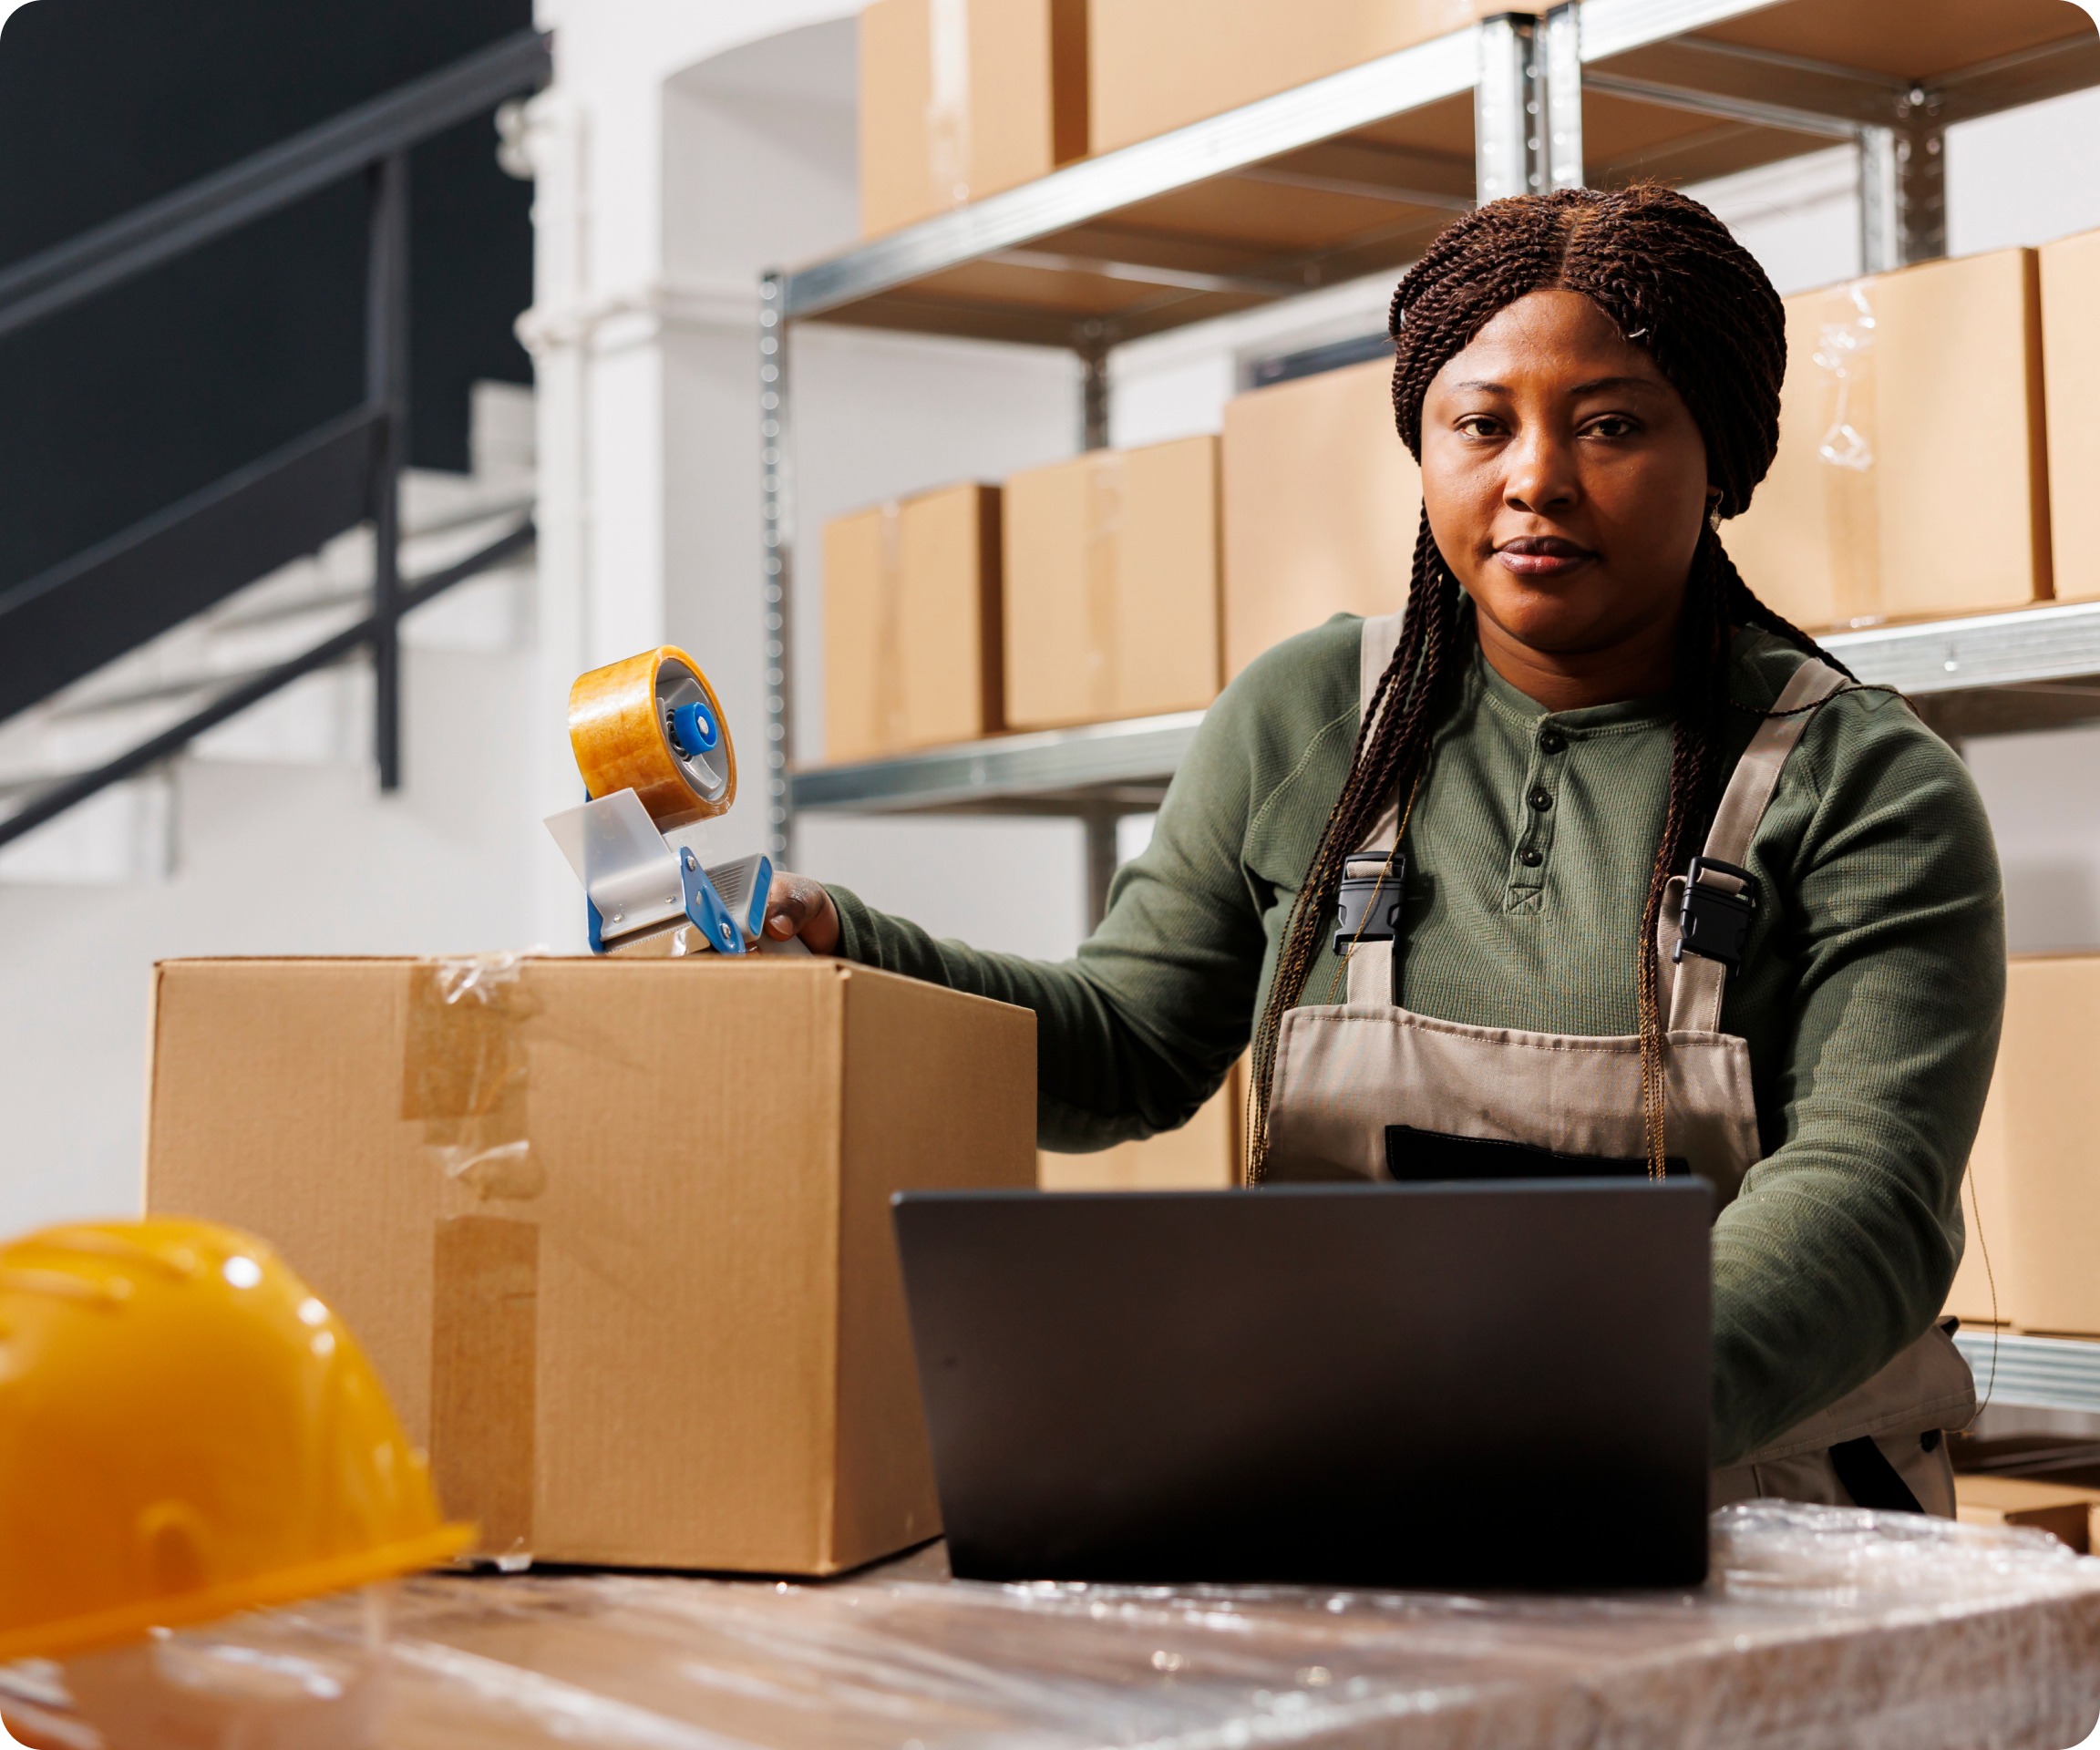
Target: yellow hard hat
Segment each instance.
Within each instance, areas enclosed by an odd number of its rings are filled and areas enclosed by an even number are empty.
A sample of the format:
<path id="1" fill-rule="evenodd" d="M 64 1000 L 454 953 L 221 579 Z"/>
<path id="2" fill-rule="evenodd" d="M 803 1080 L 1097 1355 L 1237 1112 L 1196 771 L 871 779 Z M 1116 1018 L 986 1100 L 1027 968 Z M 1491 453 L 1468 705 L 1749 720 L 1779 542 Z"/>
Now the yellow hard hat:
<path id="1" fill-rule="evenodd" d="M 350 1333 L 262 1240 L 210 1222 L 159 1219 L 54 1227 L 0 1246 L 0 1662 L 27 1656 L 58 1657 L 243 1611 L 362 1584 L 449 1558 L 470 1541 L 472 1528 L 442 1523 L 423 1457 L 408 1445 L 376 1374 Z"/>

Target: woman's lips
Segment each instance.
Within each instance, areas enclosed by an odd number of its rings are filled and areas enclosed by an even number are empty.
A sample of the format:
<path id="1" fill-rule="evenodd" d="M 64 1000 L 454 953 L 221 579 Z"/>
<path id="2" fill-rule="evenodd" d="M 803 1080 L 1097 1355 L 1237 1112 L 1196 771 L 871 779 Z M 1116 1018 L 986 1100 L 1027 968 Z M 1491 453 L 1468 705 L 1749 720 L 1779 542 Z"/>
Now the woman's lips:
<path id="1" fill-rule="evenodd" d="M 1515 575 L 1530 580 L 1552 581 L 1570 575 L 1595 559 L 1596 553 L 1573 542 L 1556 537 L 1528 537 L 1508 541 L 1497 549 L 1496 559 Z"/>

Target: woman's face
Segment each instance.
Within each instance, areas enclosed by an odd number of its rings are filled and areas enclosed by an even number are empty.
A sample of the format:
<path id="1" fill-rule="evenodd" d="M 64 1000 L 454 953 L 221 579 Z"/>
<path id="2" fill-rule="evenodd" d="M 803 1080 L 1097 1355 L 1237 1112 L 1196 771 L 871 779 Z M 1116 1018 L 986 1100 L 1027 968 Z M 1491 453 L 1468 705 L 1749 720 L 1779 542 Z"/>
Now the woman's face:
<path id="1" fill-rule="evenodd" d="M 1608 317 L 1580 293 L 1560 289 L 1533 292 L 1500 312 L 1432 379 L 1422 410 L 1422 487 L 1430 526 L 1439 550 L 1477 607 L 1486 653 L 1557 667 L 1649 647 L 1666 664 L 1690 567 L 1711 492 L 1704 439 L 1687 407 L 1643 349 L 1623 338 Z"/>

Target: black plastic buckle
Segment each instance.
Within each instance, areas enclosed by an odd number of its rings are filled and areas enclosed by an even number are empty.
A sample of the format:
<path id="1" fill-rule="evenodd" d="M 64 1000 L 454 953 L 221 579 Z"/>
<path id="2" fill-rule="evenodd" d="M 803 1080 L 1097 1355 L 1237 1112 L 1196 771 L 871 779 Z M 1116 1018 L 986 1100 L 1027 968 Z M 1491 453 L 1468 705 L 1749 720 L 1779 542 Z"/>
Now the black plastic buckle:
<path id="1" fill-rule="evenodd" d="M 1744 947 L 1755 909 L 1755 880 L 1746 870 L 1718 860 L 1693 855 L 1688 870 L 1680 939 L 1672 959 L 1679 963 L 1687 950 L 1721 962 L 1733 971 L 1740 971 Z M 1735 879 L 1743 884 L 1739 893 L 1703 885 L 1701 876 L 1708 870 Z"/>
<path id="2" fill-rule="evenodd" d="M 1405 852 L 1395 852 L 1389 867 L 1380 875 L 1344 878 L 1340 885 L 1333 952 L 1344 956 L 1355 943 L 1396 940 L 1405 889 L 1406 864 Z"/>

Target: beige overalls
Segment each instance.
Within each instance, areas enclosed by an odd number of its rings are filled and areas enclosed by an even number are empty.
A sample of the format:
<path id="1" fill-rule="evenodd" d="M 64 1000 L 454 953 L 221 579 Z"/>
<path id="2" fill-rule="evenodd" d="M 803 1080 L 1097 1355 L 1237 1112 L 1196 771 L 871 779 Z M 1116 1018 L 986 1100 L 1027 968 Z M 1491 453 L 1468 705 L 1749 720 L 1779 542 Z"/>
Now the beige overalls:
<path id="1" fill-rule="evenodd" d="M 1282 1023 L 1269 1119 L 1268 1174 L 1273 1179 L 1385 1179 L 1387 1126 L 1520 1143 L 1565 1153 L 1624 1160 L 1647 1157 L 1639 1037 L 1566 1035 L 1460 1024 L 1411 1013 L 1394 1002 L 1392 941 L 1364 942 L 1350 952 L 1345 1004 L 1298 1006 Z M 1966 1426 L 1975 1410 L 1973 1378 L 1947 1332 L 1935 1325 L 1868 1382 L 1712 1478 L 1714 1505 L 1760 1496 L 1820 1503 L 1910 1506 L 1951 1518 L 1955 1498 L 1944 1431 Z M 1675 962 L 1684 883 L 1673 878 L 1659 930 L 1662 998 L 1666 1009 L 1666 1151 L 1714 1185 L 1717 1208 L 1733 1199 L 1760 1150 L 1747 1041 L 1719 1030 L 1726 966 L 1690 952 Z M 1706 860 L 1741 867 L 1786 759 L 1811 714 L 1766 717 L 1725 787 L 1704 853 Z M 1399 639 L 1398 615 L 1365 621 L 1361 649 L 1361 696 L 1364 711 Z M 1835 669 L 1810 659 L 1791 678 L 1773 709 L 1784 713 L 1825 698 L 1844 683 Z M 1376 874 L 1393 849 L 1400 818 L 1395 796 L 1348 866 L 1350 876 Z M 1727 891 L 1742 885 L 1711 870 L 1701 878 Z"/>

